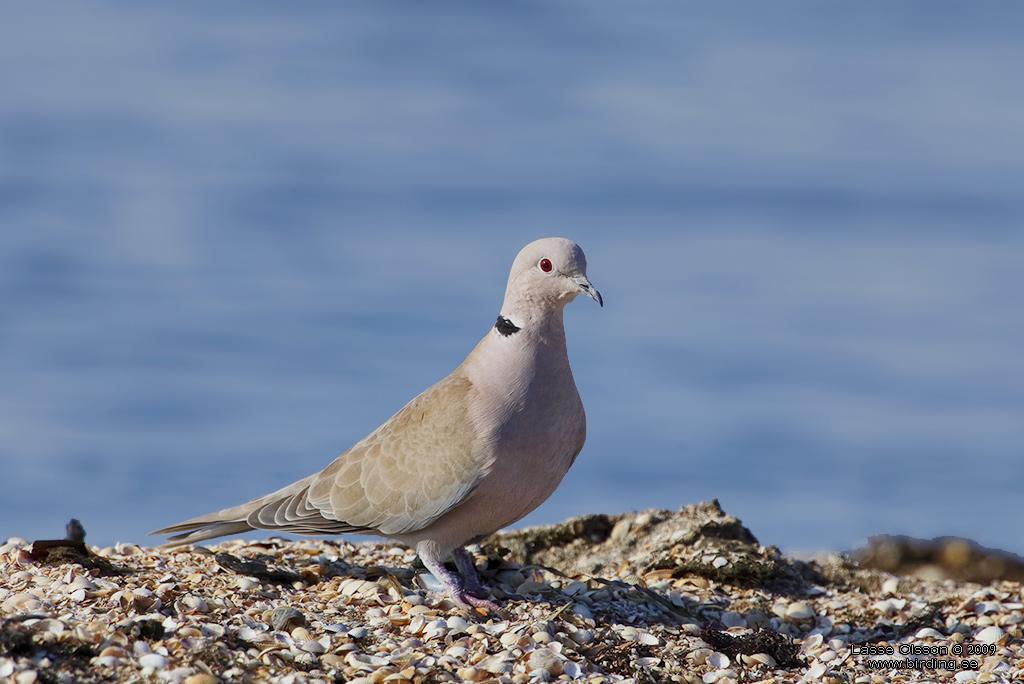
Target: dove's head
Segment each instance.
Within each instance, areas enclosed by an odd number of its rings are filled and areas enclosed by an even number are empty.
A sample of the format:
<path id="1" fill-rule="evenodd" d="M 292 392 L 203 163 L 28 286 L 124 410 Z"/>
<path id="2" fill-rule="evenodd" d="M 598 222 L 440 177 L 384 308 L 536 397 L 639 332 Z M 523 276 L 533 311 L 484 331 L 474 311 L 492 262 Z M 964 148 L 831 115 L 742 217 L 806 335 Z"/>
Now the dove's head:
<path id="1" fill-rule="evenodd" d="M 562 238 L 545 238 L 530 243 L 519 252 L 512 266 L 505 298 L 506 303 L 526 304 L 560 309 L 582 292 L 603 306 L 602 297 L 587 278 L 585 256 L 581 248 L 572 241 Z"/>

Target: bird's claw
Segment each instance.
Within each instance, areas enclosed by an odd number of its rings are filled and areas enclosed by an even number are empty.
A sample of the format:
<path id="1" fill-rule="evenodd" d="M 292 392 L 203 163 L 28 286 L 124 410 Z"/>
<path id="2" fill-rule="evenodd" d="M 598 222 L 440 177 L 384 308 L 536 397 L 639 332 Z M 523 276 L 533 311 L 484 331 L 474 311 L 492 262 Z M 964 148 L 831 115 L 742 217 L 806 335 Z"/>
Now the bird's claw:
<path id="1" fill-rule="evenodd" d="M 488 598 L 471 593 L 465 590 L 458 590 L 450 594 L 450 598 L 457 604 L 470 610 L 470 612 L 480 612 L 485 616 L 492 613 L 497 615 L 503 618 L 507 617 L 505 611 L 496 603 Z"/>

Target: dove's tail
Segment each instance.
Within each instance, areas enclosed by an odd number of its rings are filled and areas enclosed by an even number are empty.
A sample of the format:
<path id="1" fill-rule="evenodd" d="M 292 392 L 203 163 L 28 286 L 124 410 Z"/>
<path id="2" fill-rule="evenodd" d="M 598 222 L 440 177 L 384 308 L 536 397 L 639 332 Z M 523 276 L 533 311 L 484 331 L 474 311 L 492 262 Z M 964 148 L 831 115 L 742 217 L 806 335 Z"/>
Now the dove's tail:
<path id="1" fill-rule="evenodd" d="M 244 520 L 235 520 L 231 521 L 203 522 L 186 522 L 149 533 L 152 534 L 174 534 L 160 548 L 173 548 L 214 538 L 238 534 L 255 529 Z"/>

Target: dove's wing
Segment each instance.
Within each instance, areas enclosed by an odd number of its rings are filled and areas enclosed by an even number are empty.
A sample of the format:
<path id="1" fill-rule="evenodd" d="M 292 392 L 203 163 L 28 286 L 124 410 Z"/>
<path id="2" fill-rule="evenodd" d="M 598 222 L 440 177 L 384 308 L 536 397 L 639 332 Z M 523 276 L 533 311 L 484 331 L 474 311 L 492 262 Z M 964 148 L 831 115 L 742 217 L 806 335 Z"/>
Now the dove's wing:
<path id="1" fill-rule="evenodd" d="M 169 540 L 173 546 L 258 528 L 303 534 L 338 534 L 350 532 L 375 532 L 390 536 L 422 529 L 465 499 L 486 473 L 489 465 L 479 446 L 469 407 L 472 384 L 459 368 L 450 376 L 424 391 L 375 431 L 348 450 L 319 473 L 243 505 L 192 519 L 153 533 L 177 535 Z"/>

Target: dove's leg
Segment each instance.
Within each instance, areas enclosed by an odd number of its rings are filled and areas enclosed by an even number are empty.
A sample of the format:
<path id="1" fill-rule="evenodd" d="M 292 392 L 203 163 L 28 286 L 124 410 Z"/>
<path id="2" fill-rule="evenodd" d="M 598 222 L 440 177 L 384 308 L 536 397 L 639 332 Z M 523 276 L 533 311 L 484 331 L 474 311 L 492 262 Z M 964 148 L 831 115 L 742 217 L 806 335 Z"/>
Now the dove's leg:
<path id="1" fill-rule="evenodd" d="M 467 564 L 470 571 L 466 582 L 471 586 L 464 588 L 457 577 L 446 569 L 442 559 L 448 554 L 442 554 L 435 544 L 427 542 L 421 542 L 416 545 L 416 550 L 425 566 L 445 588 L 445 592 L 457 603 L 464 606 L 474 608 L 480 608 L 500 614 L 500 607 L 490 600 L 473 595 L 473 590 L 480 590 L 487 595 L 481 584 L 470 559 L 463 548 L 459 548 L 465 558 L 460 562 L 458 552 L 455 553 L 456 564 L 461 573 L 466 573 L 463 564 Z"/>
<path id="2" fill-rule="evenodd" d="M 475 568 L 472 557 L 464 547 L 457 547 L 453 552 L 453 557 L 457 568 L 463 580 L 463 587 L 465 591 L 472 595 L 482 599 L 486 599 L 490 596 L 490 592 L 481 582 Z"/>

